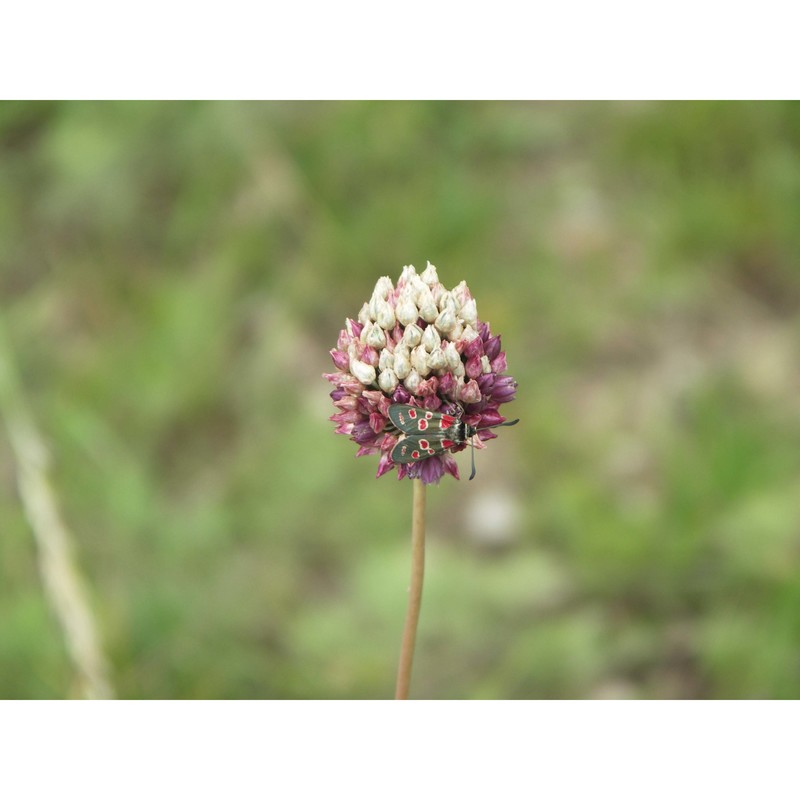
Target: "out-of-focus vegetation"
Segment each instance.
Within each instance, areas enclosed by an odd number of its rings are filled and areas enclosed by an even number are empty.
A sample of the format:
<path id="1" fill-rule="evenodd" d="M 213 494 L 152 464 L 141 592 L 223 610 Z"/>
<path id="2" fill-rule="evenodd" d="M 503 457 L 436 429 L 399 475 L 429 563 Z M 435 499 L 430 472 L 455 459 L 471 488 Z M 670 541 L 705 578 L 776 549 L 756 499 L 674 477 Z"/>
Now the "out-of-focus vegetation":
<path id="1" fill-rule="evenodd" d="M 356 445 L 332 434 L 328 353 L 346 316 L 355 316 L 379 276 L 432 260 L 446 285 L 466 279 L 493 330 L 500 333 L 520 392 L 509 412 L 522 420 L 478 453 L 474 482 L 446 480 L 429 491 L 428 567 L 412 694 L 432 698 L 799 698 L 800 692 L 800 105 L 767 103 L 123 103 L 0 103 L 0 311 L 32 413 L 51 446 L 54 485 L 88 586 L 119 696 L 130 698 L 375 698 L 392 696 L 408 581 L 411 484 L 375 478 L 376 458 L 354 459 Z M 0 427 L 0 696 L 60 698 L 74 693 L 73 670 L 38 576 L 35 547 L 15 487 L 13 453 Z"/>

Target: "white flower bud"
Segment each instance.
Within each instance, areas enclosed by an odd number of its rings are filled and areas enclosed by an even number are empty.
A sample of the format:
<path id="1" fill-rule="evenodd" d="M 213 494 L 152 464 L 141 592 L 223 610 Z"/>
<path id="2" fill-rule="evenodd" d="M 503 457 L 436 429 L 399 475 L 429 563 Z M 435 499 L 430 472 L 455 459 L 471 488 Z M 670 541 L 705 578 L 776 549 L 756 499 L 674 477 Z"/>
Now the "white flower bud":
<path id="1" fill-rule="evenodd" d="M 430 286 L 431 286 L 439 282 L 437 271 L 435 266 L 428 261 L 426 269 L 422 273 L 421 277 L 424 282 Z"/>
<path id="2" fill-rule="evenodd" d="M 462 305 L 459 315 L 464 322 L 472 326 L 476 325 L 478 319 L 477 314 L 476 301 L 471 298 Z"/>
<path id="3" fill-rule="evenodd" d="M 409 349 L 418 346 L 422 338 L 422 331 L 417 325 L 412 323 L 405 328 L 403 335 L 402 341 Z"/>
<path id="4" fill-rule="evenodd" d="M 424 377 L 428 375 L 430 371 L 428 363 L 427 351 L 425 350 L 424 346 L 420 345 L 411 352 L 411 363 L 420 376 Z"/>
<path id="5" fill-rule="evenodd" d="M 433 322 L 438 314 L 438 309 L 434 300 L 433 296 L 426 285 L 417 295 L 417 304 L 419 308 L 420 316 L 427 322 Z"/>
<path id="6" fill-rule="evenodd" d="M 364 325 L 371 321 L 369 310 L 369 304 L 365 302 L 362 307 L 358 315 L 358 321 Z"/>
<path id="7" fill-rule="evenodd" d="M 447 366 L 445 354 L 441 347 L 436 347 L 430 354 L 428 358 L 428 365 L 432 371 L 443 371 Z"/>
<path id="8" fill-rule="evenodd" d="M 447 367 L 450 371 L 454 371 L 461 362 L 461 358 L 453 342 L 448 342 L 445 346 L 443 351 Z"/>
<path id="9" fill-rule="evenodd" d="M 440 346 L 441 339 L 434 326 L 427 326 L 422 335 L 421 343 L 429 353 Z"/>
<path id="10" fill-rule="evenodd" d="M 392 291 L 393 291 L 394 287 L 391 280 L 388 276 L 383 276 L 377 280 L 373 293 L 373 297 L 377 297 L 386 300 Z"/>
<path id="11" fill-rule="evenodd" d="M 362 343 L 366 343 L 367 337 L 371 331 L 373 327 L 372 322 L 368 321 L 364 324 L 359 338 Z"/>
<path id="12" fill-rule="evenodd" d="M 404 381 L 404 385 L 411 393 L 415 393 L 419 387 L 421 380 L 420 376 L 416 371 L 412 369 L 408 376 Z"/>
<path id="13" fill-rule="evenodd" d="M 396 309 L 396 317 L 402 326 L 407 326 L 416 322 L 419 317 L 419 311 L 411 298 L 407 297 L 400 300 Z"/>
<path id="14" fill-rule="evenodd" d="M 434 283 L 430 288 L 431 294 L 437 307 L 442 297 L 446 292 L 445 287 L 440 283 Z"/>
<path id="15" fill-rule="evenodd" d="M 418 306 L 421 306 L 428 297 L 431 297 L 429 287 L 418 278 L 412 283 L 413 294 L 413 298 Z"/>
<path id="16" fill-rule="evenodd" d="M 408 350 L 399 348 L 395 350 L 394 357 L 394 364 L 393 368 L 395 373 L 400 380 L 405 379 L 411 371 L 411 365 Z"/>
<path id="17" fill-rule="evenodd" d="M 464 327 L 458 317 L 456 320 L 456 324 L 453 329 L 449 332 L 448 337 L 451 341 L 456 341 L 461 338 L 463 333 Z"/>
<path id="18" fill-rule="evenodd" d="M 457 377 L 463 377 L 465 374 L 465 367 L 463 363 L 459 360 L 458 364 L 452 371 L 453 375 Z"/>
<path id="19" fill-rule="evenodd" d="M 376 373 L 374 367 L 356 359 L 350 361 L 350 371 L 359 382 L 367 386 L 373 384 L 376 378 Z"/>
<path id="20" fill-rule="evenodd" d="M 366 343 L 370 346 L 376 349 L 383 349 L 386 345 L 386 334 L 383 329 L 383 328 L 378 325 L 373 325 L 366 339 Z"/>
<path id="21" fill-rule="evenodd" d="M 444 334 L 445 334 L 453 330 L 456 325 L 456 319 L 455 312 L 450 309 L 445 309 L 435 318 L 435 326 Z"/>
<path id="22" fill-rule="evenodd" d="M 369 316 L 372 321 L 376 321 L 378 312 L 378 303 L 382 300 L 379 296 L 373 294 L 369 302 Z"/>
<path id="23" fill-rule="evenodd" d="M 413 265 L 407 265 L 403 267 L 401 276 L 398 282 L 398 286 L 403 284 L 410 283 L 417 277 L 415 269 Z"/>
<path id="24" fill-rule="evenodd" d="M 452 291 L 452 293 L 459 307 L 459 308 L 466 304 L 471 297 L 468 286 L 465 281 L 462 280 Z"/>
<path id="25" fill-rule="evenodd" d="M 484 374 L 489 374 L 492 370 L 491 365 L 489 359 L 486 355 L 483 355 L 480 360 L 481 364 L 482 372 Z"/>
<path id="26" fill-rule="evenodd" d="M 390 330 L 394 328 L 395 324 L 395 314 L 390 304 L 384 299 L 379 299 L 377 303 L 376 313 L 376 320 L 379 326 L 386 330 Z"/>
<path id="27" fill-rule="evenodd" d="M 387 348 L 383 348 L 380 353 L 378 367 L 380 371 L 391 369 L 394 367 L 394 354 Z"/>
<path id="28" fill-rule="evenodd" d="M 413 296 L 417 303 L 421 292 L 429 290 L 427 286 L 418 275 L 414 274 L 410 281 L 410 286 L 413 291 Z"/>
<path id="29" fill-rule="evenodd" d="M 443 311 L 449 309 L 455 313 L 458 309 L 456 301 L 451 292 L 444 291 L 438 300 L 438 308 Z"/>
<path id="30" fill-rule="evenodd" d="M 469 342 L 473 340 L 479 336 L 478 332 L 473 328 L 469 325 L 465 326 L 460 338 L 467 342 Z"/>
<path id="31" fill-rule="evenodd" d="M 397 388 L 399 381 L 397 376 L 392 369 L 386 369 L 379 374 L 378 383 L 381 390 L 388 394 L 392 392 Z"/>

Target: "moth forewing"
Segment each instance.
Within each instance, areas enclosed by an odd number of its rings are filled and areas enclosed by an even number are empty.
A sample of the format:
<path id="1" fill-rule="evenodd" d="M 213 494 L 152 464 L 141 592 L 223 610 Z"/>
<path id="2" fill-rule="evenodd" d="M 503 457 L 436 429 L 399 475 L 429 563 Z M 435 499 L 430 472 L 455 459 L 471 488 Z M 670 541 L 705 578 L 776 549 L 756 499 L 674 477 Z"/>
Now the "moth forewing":
<path id="1" fill-rule="evenodd" d="M 394 404 L 389 407 L 388 412 L 390 420 L 395 427 L 400 431 L 407 434 L 419 434 L 429 435 L 450 429 L 458 421 L 455 416 L 446 414 L 406 404 Z"/>
<path id="2" fill-rule="evenodd" d="M 406 433 L 417 432 L 416 419 L 418 409 L 412 406 L 403 404 L 395 404 L 390 406 L 388 410 L 389 418 L 393 425 L 400 431 Z"/>

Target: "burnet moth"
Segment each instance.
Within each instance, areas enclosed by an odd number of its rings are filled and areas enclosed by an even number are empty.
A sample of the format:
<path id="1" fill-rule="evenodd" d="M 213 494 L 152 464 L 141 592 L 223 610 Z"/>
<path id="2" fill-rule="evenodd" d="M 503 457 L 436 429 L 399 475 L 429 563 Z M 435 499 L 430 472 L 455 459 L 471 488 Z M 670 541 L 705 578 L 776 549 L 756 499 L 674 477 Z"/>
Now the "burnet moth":
<path id="1" fill-rule="evenodd" d="M 520 419 L 477 428 L 461 421 L 460 416 L 445 414 L 406 404 L 394 404 L 389 407 L 388 414 L 393 425 L 405 435 L 393 448 L 390 456 L 393 462 L 400 464 L 414 463 L 446 451 L 455 446 L 466 443 L 472 444 L 469 440 L 480 430 L 516 424 Z M 472 470 L 469 480 L 473 479 L 476 474 L 473 445 L 472 456 Z"/>

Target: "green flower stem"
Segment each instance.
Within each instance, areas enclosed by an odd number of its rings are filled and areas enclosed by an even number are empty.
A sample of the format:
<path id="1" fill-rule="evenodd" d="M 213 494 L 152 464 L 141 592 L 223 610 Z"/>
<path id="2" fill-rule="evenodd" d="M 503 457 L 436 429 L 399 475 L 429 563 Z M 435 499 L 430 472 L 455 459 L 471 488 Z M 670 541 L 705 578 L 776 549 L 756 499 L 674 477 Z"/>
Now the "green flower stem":
<path id="1" fill-rule="evenodd" d="M 395 699 L 408 699 L 409 689 L 413 660 L 417 627 L 420 611 L 424 573 L 425 551 L 425 522 L 426 488 L 421 479 L 414 479 L 413 484 L 412 532 L 412 564 L 408 603 L 398 669 Z"/>

